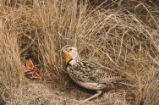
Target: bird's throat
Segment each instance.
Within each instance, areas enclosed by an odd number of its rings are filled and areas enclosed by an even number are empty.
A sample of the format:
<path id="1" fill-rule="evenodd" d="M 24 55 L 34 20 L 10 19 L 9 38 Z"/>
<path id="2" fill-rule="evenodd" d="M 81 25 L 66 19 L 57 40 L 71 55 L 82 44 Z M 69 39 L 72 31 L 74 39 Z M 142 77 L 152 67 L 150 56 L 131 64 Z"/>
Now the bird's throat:
<path id="1" fill-rule="evenodd" d="M 71 59 L 71 57 L 69 53 L 65 53 L 65 57 L 66 65 Z"/>

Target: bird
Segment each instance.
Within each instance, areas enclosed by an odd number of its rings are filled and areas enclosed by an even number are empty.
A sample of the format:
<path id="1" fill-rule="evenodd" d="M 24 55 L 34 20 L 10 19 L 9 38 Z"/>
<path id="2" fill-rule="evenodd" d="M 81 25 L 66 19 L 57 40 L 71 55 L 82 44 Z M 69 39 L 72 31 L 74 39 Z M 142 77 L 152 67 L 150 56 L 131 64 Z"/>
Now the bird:
<path id="1" fill-rule="evenodd" d="M 91 61 L 85 60 L 80 58 L 79 53 L 78 55 L 77 47 L 72 46 L 68 45 L 67 45 L 63 47 L 62 47 L 60 51 L 62 51 L 64 53 L 65 57 L 66 67 L 66 71 L 70 78 L 78 85 L 84 88 L 91 90 L 95 90 L 96 92 L 95 94 L 89 97 L 82 101 L 82 103 L 88 102 L 89 101 L 93 99 L 98 97 L 99 96 L 103 93 L 103 89 L 104 89 L 109 85 L 113 83 L 119 82 L 123 80 L 121 76 L 116 72 L 111 69 L 99 64 L 95 63 Z"/>

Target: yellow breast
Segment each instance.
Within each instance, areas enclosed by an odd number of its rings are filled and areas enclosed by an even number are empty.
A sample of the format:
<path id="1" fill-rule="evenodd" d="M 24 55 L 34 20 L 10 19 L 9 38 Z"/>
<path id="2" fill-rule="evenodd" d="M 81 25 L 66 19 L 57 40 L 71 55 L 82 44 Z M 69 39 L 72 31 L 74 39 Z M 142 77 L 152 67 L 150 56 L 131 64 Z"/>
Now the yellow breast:
<path id="1" fill-rule="evenodd" d="M 70 61 L 71 57 L 69 53 L 63 53 L 65 54 L 65 58 L 66 64 Z"/>

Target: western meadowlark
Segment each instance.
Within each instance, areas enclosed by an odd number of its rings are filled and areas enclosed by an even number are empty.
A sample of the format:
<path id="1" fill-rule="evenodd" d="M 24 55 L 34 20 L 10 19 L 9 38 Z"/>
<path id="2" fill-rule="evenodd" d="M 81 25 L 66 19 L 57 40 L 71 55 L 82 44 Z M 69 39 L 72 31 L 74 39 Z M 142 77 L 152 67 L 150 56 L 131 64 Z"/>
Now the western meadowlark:
<path id="1" fill-rule="evenodd" d="M 82 87 L 92 90 L 96 90 L 97 92 L 96 94 L 84 100 L 83 103 L 88 101 L 101 95 L 102 91 L 102 89 L 107 88 L 105 87 L 109 84 L 115 83 L 122 80 L 121 76 L 117 73 L 108 68 L 98 64 L 84 60 L 83 60 L 80 58 L 76 47 L 71 47 L 73 46 L 65 45 L 61 50 L 65 55 L 66 67 L 66 71 L 70 77 L 74 82 Z"/>

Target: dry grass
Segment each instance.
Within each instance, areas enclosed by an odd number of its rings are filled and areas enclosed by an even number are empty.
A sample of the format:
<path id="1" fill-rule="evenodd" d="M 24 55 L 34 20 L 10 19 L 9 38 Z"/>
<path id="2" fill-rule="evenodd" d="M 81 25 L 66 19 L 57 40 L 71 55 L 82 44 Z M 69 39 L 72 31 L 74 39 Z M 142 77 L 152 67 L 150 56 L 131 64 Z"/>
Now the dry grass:
<path id="1" fill-rule="evenodd" d="M 111 68 L 121 74 L 129 82 L 137 88 L 133 89 L 119 89 L 107 91 L 100 97 L 84 105 L 157 105 L 159 102 L 159 58 L 158 59 L 159 53 L 159 12 L 158 1 L 151 2 L 132 0 L 124 1 L 126 0 L 114 0 L 100 4 L 98 0 L 94 0 L 94 2 L 90 2 L 83 0 L 74 0 L 70 1 L 64 0 L 34 0 L 34 2 L 31 0 L 2 0 L 0 6 L 0 65 L 0 94 L 1 92 L 0 103 L 8 105 L 74 105 L 79 104 L 80 100 L 84 99 L 94 93 L 83 89 L 73 84 L 64 72 L 64 62 L 63 55 L 57 51 L 63 46 L 67 44 L 77 46 L 80 54 L 82 58 L 89 59 Z M 31 58 L 40 70 L 41 80 L 37 80 L 33 81 L 25 78 L 23 74 L 23 66 L 27 58 Z"/>

